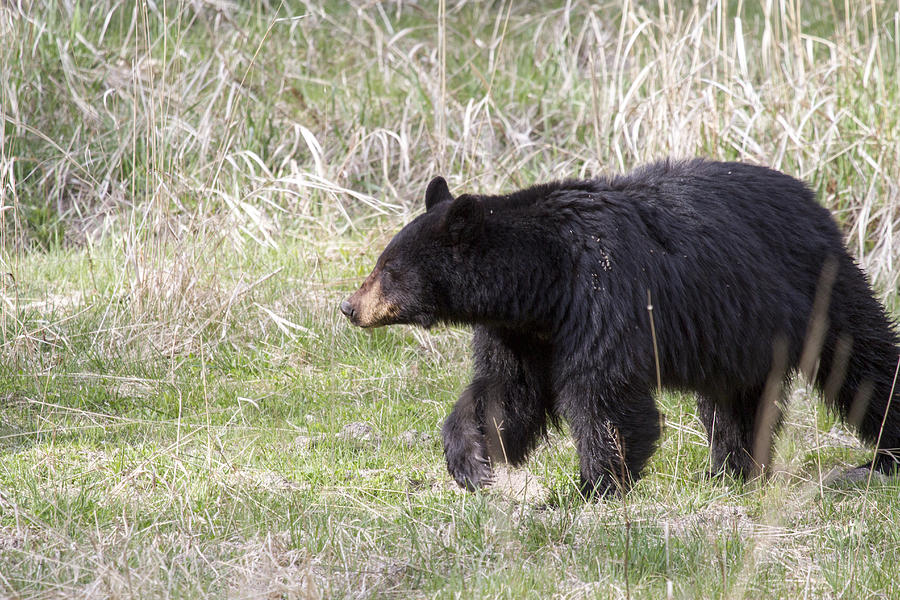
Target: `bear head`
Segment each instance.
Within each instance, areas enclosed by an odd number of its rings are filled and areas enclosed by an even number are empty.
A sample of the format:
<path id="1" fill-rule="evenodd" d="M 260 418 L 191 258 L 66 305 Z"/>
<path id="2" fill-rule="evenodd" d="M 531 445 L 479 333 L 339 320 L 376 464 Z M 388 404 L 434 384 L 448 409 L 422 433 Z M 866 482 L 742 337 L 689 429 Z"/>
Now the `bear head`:
<path id="1" fill-rule="evenodd" d="M 459 295 L 458 266 L 465 249 L 470 248 L 477 243 L 484 219 L 484 210 L 480 200 L 473 196 L 465 195 L 453 198 L 444 179 L 436 176 L 428 185 L 425 196 L 426 212 L 416 218 L 397 233 L 379 257 L 374 268 L 357 291 L 341 303 L 340 310 L 355 325 L 366 328 L 397 324 L 415 324 L 428 328 L 438 321 L 453 319 L 454 298 Z"/>

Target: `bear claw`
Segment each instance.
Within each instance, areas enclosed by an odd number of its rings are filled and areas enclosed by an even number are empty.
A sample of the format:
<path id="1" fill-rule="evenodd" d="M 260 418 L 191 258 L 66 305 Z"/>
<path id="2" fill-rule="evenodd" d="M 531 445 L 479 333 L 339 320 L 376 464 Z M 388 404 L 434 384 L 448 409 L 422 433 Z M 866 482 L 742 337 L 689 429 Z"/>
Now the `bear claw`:
<path id="1" fill-rule="evenodd" d="M 491 484 L 492 480 L 492 471 L 489 461 L 478 455 L 470 455 L 453 458 L 447 457 L 448 470 L 459 486 L 471 492 L 476 491 Z"/>

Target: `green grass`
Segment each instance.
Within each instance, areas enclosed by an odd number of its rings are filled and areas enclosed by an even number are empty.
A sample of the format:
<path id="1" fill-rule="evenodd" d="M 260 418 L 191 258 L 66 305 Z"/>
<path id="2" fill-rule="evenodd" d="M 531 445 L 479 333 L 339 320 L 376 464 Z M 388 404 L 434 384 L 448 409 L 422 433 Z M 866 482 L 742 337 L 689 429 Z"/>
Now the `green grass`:
<path id="1" fill-rule="evenodd" d="M 896 3 L 712 3 L 458 3 L 373 3 L 361 2 L 123 3 L 103 2 L 0 4 L 0 519 L 0 597 L 209 597 L 666 598 L 740 598 L 896 598 L 900 547 L 900 481 L 841 487 L 824 481 L 830 470 L 864 462 L 869 454 L 799 385 L 775 454 L 776 476 L 762 484 L 703 478 L 710 457 L 691 396 L 666 394 L 660 399 L 668 427 L 645 476 L 625 498 L 585 504 L 576 492 L 577 458 L 566 431 L 552 432 L 523 469 L 500 471 L 496 486 L 476 495 L 460 492 L 445 471 L 438 430 L 469 376 L 468 332 L 457 328 L 354 330 L 336 306 L 363 278 L 392 233 L 419 211 L 426 181 L 443 173 L 454 190 L 502 191 L 549 179 L 615 173 L 656 157 L 700 155 L 768 164 L 808 180 L 839 220 L 851 250 L 894 315 L 898 310 L 900 178 L 900 18 Z"/>

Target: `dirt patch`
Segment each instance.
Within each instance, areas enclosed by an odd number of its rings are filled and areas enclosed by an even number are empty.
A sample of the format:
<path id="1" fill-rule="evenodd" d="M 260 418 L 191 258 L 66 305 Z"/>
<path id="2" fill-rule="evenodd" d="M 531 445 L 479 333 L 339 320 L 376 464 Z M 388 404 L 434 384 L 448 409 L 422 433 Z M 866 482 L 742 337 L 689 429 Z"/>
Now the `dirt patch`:
<path id="1" fill-rule="evenodd" d="M 339 439 L 348 441 L 365 443 L 376 446 L 380 444 L 381 440 L 381 436 L 377 432 L 373 426 L 364 422 L 353 422 L 344 426 L 340 432 L 335 436 Z"/>
<path id="2" fill-rule="evenodd" d="M 433 437 L 432 435 L 426 432 L 420 432 L 414 429 L 401 433 L 398 437 L 398 441 L 407 448 L 411 448 L 422 445 L 427 445 L 432 441 Z"/>
<path id="3" fill-rule="evenodd" d="M 494 466 L 493 477 L 493 482 L 489 489 L 494 492 L 525 503 L 533 504 L 546 501 L 549 491 L 534 474 L 527 469 L 521 468 L 515 469 L 505 465 Z"/>
<path id="4" fill-rule="evenodd" d="M 298 482 L 285 477 L 279 473 L 273 471 L 263 470 L 240 470 L 232 473 L 227 479 L 230 484 L 240 487 L 251 487 L 263 489 L 267 491 L 276 492 L 304 491 L 309 488 L 309 484 L 304 482 Z"/>
<path id="5" fill-rule="evenodd" d="M 321 434 L 310 434 L 305 432 L 297 435 L 294 439 L 293 443 L 290 445 L 291 449 L 298 451 L 306 451 L 316 446 L 325 437 Z"/>

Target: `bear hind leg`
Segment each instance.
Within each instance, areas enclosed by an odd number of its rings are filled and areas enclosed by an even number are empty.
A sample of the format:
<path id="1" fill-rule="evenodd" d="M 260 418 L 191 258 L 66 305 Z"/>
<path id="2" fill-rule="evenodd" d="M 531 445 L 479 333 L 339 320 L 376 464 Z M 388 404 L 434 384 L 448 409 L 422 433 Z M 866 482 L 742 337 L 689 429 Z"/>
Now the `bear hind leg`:
<path id="1" fill-rule="evenodd" d="M 839 336 L 831 331 L 826 339 L 819 358 L 817 385 L 822 392 L 825 402 L 851 426 L 855 428 L 863 441 L 875 447 L 875 455 L 872 461 L 863 464 L 847 473 L 845 479 L 851 481 L 867 475 L 869 468 L 883 475 L 900 475 L 900 385 L 895 379 L 898 367 L 897 351 L 888 326 L 876 323 L 870 327 L 870 339 L 855 342 L 849 335 Z M 871 336 L 881 330 L 884 334 Z"/>
<path id="2" fill-rule="evenodd" d="M 746 427 L 730 406 L 722 406 L 717 403 L 702 396 L 698 401 L 699 415 L 707 432 L 710 448 L 711 466 L 709 472 L 710 476 L 717 476 L 727 472 L 740 478 L 750 475 L 754 470 L 755 464 L 752 458 L 752 448 L 748 446 L 745 434 Z"/>
<path id="3" fill-rule="evenodd" d="M 779 400 L 773 403 L 763 385 L 754 389 L 713 396 L 701 395 L 698 399 L 698 412 L 706 430 L 710 444 L 711 460 L 710 475 L 718 475 L 726 471 L 736 478 L 749 479 L 765 471 L 770 464 L 771 451 L 774 438 L 781 423 L 783 395 L 780 389 L 775 396 Z"/>

